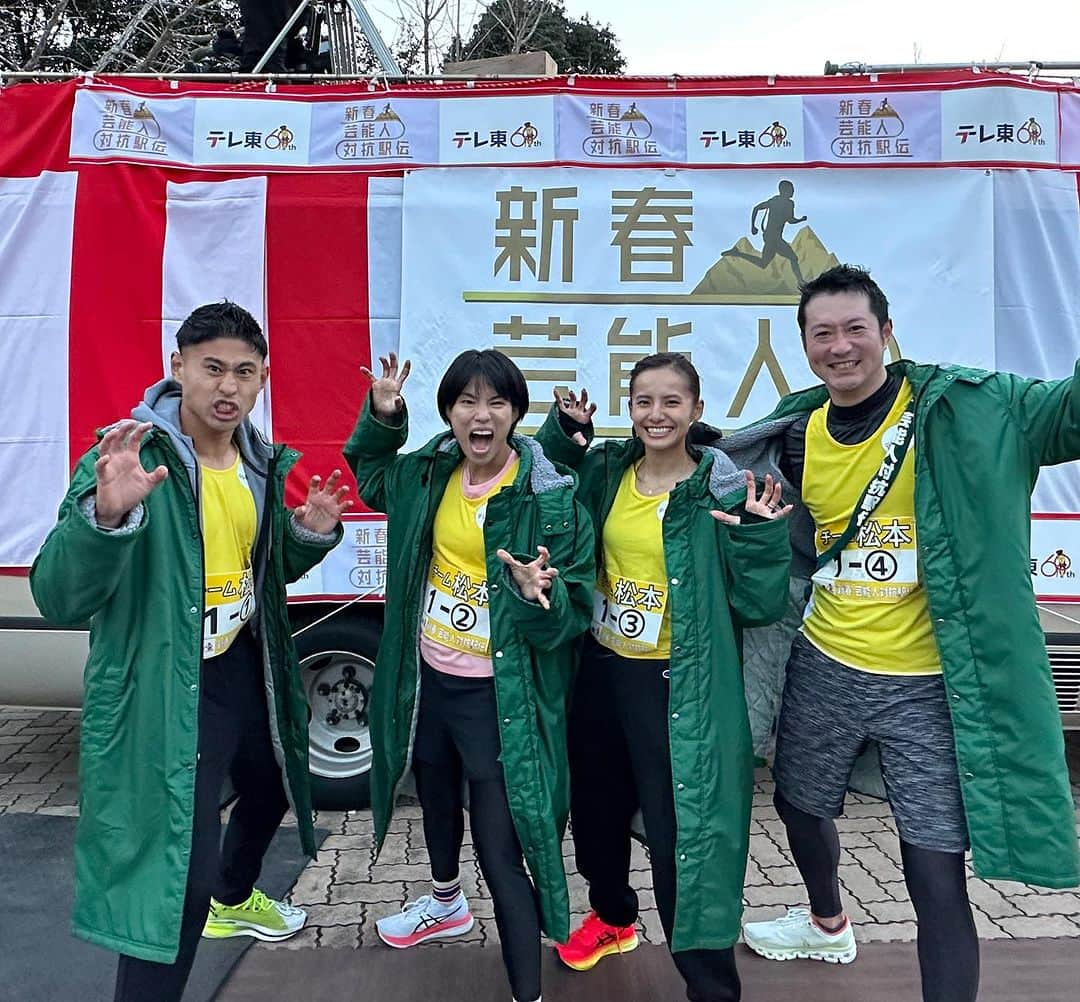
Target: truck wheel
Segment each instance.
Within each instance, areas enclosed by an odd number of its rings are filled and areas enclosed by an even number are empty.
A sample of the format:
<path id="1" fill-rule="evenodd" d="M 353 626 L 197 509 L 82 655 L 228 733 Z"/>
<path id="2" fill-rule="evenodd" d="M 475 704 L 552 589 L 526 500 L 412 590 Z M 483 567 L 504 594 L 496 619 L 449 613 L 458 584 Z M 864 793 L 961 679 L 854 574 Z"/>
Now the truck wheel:
<path id="1" fill-rule="evenodd" d="M 370 695 L 380 631 L 378 624 L 366 618 L 334 619 L 302 632 L 295 640 L 301 674 L 309 709 L 309 761 L 313 807 L 325 810 L 349 810 L 369 807 L 370 801 L 370 772 L 372 757 L 368 719 Z"/>

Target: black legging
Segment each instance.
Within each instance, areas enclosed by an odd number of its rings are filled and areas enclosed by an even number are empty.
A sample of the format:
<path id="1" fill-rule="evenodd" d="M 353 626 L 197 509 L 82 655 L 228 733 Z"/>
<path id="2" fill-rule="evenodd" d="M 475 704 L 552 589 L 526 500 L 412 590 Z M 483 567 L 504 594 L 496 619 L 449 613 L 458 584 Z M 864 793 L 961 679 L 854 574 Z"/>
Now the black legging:
<path id="1" fill-rule="evenodd" d="M 263 857 L 288 807 L 270 733 L 261 659 L 252 632 L 245 627 L 226 652 L 202 664 L 199 715 L 198 760 L 190 857 L 177 960 L 171 965 L 120 955 L 114 1002 L 180 1002 L 208 913 L 211 895 L 228 905 L 246 901 L 262 866 Z M 239 797 L 232 810 L 223 845 L 221 841 L 220 808 L 222 787 L 228 775 Z"/>
<path id="2" fill-rule="evenodd" d="M 640 807 L 646 831 L 656 905 L 667 942 L 671 943 L 676 911 L 676 846 L 677 830 L 668 729 L 669 663 L 665 660 L 634 659 L 617 656 L 587 636 L 569 720 L 569 749 L 573 835 L 578 870 L 589 882 L 589 903 L 603 921 L 620 927 L 634 924 L 638 913 L 638 898 L 630 883 L 630 822 Z M 696 1002 L 738 1002 L 742 991 L 733 948 L 681 950 L 671 955 L 687 986 L 687 998 Z"/>
<path id="3" fill-rule="evenodd" d="M 964 854 L 923 849 L 900 839 L 904 878 L 918 919 L 918 949 L 924 1002 L 975 1002 L 979 983 L 979 946 L 967 890 Z M 835 821 L 806 813 L 790 803 L 777 790 L 773 800 L 786 828 L 789 844 L 808 891 L 812 914 L 821 917 L 836 916 L 843 911 L 838 880 L 839 842 Z"/>
<path id="4" fill-rule="evenodd" d="M 442 882 L 457 879 L 463 835 L 463 781 L 468 782 L 471 828 L 480 870 L 490 889 L 504 963 L 515 1000 L 531 1002 L 541 996 L 541 933 L 539 904 L 533 884 L 525 868 L 521 847 L 511 816 L 500 758 L 501 746 L 493 678 L 453 677 L 436 671 L 425 663 L 422 668 L 421 693 L 413 765 L 433 879 Z"/>

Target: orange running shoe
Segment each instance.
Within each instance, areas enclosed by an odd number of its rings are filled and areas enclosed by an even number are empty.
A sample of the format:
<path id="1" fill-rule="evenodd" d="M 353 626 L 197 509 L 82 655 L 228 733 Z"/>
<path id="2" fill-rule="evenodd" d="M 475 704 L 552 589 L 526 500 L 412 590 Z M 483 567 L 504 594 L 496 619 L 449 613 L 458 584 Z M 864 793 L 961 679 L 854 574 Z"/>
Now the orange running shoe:
<path id="1" fill-rule="evenodd" d="M 594 911 L 590 911 L 578 928 L 572 932 L 566 944 L 556 944 L 556 951 L 561 961 L 567 966 L 578 971 L 590 970 L 605 956 L 630 952 L 639 945 L 634 925 L 619 927 L 606 924 Z"/>

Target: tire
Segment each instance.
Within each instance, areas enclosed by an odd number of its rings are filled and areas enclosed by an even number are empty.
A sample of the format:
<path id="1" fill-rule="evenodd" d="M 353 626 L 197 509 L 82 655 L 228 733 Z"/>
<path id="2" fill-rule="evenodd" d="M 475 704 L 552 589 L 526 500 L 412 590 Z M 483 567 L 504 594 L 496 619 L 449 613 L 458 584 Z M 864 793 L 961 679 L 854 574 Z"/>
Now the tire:
<path id="1" fill-rule="evenodd" d="M 370 803 L 371 744 L 367 721 L 370 693 L 381 630 L 376 620 L 360 617 L 336 617 L 302 632 L 295 639 L 302 680 L 309 707 L 309 764 L 313 807 L 323 810 L 350 810 L 366 808 Z"/>

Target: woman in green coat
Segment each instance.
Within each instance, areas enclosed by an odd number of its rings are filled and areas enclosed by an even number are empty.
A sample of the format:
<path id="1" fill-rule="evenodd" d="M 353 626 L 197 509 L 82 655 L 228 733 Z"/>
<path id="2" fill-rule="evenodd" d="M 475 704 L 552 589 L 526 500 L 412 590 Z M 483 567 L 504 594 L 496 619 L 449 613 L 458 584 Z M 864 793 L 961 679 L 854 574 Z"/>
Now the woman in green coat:
<path id="1" fill-rule="evenodd" d="M 579 467 L 580 497 L 594 520 L 598 570 L 590 637 L 586 641 L 569 720 L 573 831 L 578 868 L 589 881 L 591 912 L 558 953 L 565 964 L 586 971 L 604 956 L 634 949 L 637 899 L 629 884 L 631 818 L 640 808 L 649 846 L 657 908 L 676 965 L 687 984 L 688 998 L 702 1002 L 727 1002 L 741 997 L 732 946 L 738 937 L 752 792 L 753 755 L 742 678 L 741 630 L 778 620 L 787 605 L 790 548 L 779 486 L 769 477 L 759 499 L 752 475 L 739 470 L 719 449 L 691 446 L 689 435 L 703 410 L 698 373 L 684 356 L 667 352 L 642 359 L 630 373 L 629 408 L 634 437 L 585 451 L 576 432 L 592 415 L 586 399 L 562 401 L 538 435 L 549 453 Z"/>
<path id="2" fill-rule="evenodd" d="M 437 389 L 438 409 L 451 428 L 414 453 L 397 455 L 408 434 L 402 389 L 410 367 L 391 354 L 371 389 L 346 450 L 364 502 L 388 514 L 388 567 L 385 628 L 376 665 L 371 712 L 373 805 L 378 846 L 382 845 L 398 788 L 410 765 L 415 775 L 433 878 L 433 891 L 376 924 L 381 939 L 396 949 L 467 932 L 474 922 L 459 884 L 458 863 L 463 836 L 463 784 L 468 783 L 471 826 L 481 871 L 490 889 L 508 977 L 516 1002 L 540 999 L 540 932 L 564 941 L 569 931 L 568 895 L 560 845 L 569 807 L 565 728 L 573 640 L 588 628 L 594 567 L 592 523 L 574 499 L 574 477 L 553 467 L 535 442 L 513 432 L 529 405 L 525 377 L 507 357 L 493 350 L 470 350 L 454 359 Z"/>

